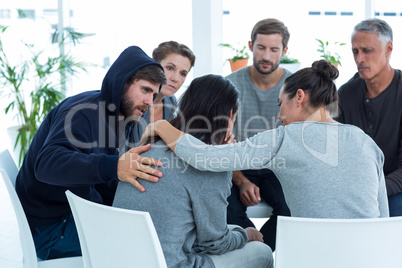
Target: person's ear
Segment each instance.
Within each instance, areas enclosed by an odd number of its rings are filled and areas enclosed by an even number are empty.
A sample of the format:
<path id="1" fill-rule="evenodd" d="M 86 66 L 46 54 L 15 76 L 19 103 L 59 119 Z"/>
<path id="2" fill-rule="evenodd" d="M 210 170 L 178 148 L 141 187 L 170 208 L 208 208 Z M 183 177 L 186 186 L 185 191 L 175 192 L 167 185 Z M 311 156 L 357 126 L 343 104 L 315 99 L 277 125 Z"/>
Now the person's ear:
<path id="1" fill-rule="evenodd" d="M 297 106 L 299 107 L 305 102 L 306 96 L 306 95 L 303 89 L 298 89 L 296 93 L 296 98 Z"/>
<path id="2" fill-rule="evenodd" d="M 385 47 L 386 56 L 389 58 L 393 50 L 393 43 L 392 41 L 388 41 L 388 42 Z"/>
<path id="3" fill-rule="evenodd" d="M 288 50 L 288 47 L 286 47 L 283 49 L 282 56 L 283 58 L 286 54 Z"/>
<path id="4" fill-rule="evenodd" d="M 248 45 L 251 52 L 253 52 L 253 46 L 252 41 L 248 41 Z"/>

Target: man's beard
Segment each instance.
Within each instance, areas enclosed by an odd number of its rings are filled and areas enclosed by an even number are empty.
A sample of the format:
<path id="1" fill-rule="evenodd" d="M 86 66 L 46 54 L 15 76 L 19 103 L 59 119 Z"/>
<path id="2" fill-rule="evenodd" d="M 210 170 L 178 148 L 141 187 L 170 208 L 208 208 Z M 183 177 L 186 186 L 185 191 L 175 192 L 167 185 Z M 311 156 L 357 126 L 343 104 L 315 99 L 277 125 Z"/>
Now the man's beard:
<path id="1" fill-rule="evenodd" d="M 253 63 L 253 64 L 257 71 L 261 74 L 267 75 L 270 74 L 276 70 L 279 66 L 280 62 L 278 62 L 275 64 L 269 61 L 261 61 L 257 62 L 254 58 Z M 272 68 L 268 71 L 264 71 L 260 69 L 259 64 L 259 63 L 263 62 L 271 64 Z"/>
<path id="2" fill-rule="evenodd" d="M 134 102 L 125 94 L 124 94 L 121 101 L 120 106 L 120 113 L 124 118 L 125 122 L 127 120 L 126 124 L 127 123 L 129 124 L 133 124 L 137 123 L 141 116 L 142 115 L 135 115 L 134 112 L 139 108 L 146 112 L 148 107 L 140 106 L 134 106 Z"/>

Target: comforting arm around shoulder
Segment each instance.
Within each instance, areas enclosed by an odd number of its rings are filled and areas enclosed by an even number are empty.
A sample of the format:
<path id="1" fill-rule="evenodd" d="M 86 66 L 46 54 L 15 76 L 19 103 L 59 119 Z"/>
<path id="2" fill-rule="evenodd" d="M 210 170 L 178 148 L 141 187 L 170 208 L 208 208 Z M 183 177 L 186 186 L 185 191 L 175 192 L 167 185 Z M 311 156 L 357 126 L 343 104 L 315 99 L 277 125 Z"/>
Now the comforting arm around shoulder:
<path id="1" fill-rule="evenodd" d="M 147 136 L 151 136 L 158 135 L 169 147 L 173 152 L 175 152 L 175 148 L 177 143 L 181 136 L 185 134 L 185 133 L 172 126 L 168 121 L 164 120 L 159 120 L 149 125 L 148 125 L 146 129 L 142 139 L 146 138 Z"/>
<path id="2" fill-rule="evenodd" d="M 188 163 L 195 168 L 200 170 L 217 172 L 228 171 L 269 168 L 273 159 L 281 147 L 284 135 L 283 128 L 262 132 L 242 142 L 222 145 L 208 145 L 188 134 L 182 135 L 177 142 L 175 149 L 175 153 L 184 161 Z"/>

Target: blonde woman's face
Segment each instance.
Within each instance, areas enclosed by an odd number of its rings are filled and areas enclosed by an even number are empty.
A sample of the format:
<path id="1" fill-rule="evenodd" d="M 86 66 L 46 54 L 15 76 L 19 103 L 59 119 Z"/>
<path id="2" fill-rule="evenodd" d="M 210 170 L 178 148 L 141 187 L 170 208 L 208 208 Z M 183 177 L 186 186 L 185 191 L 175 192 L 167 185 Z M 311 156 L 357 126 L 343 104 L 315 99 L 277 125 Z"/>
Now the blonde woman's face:
<path id="1" fill-rule="evenodd" d="M 163 59 L 160 63 L 164 69 L 165 75 L 167 79 L 167 84 L 162 86 L 161 93 L 165 96 L 170 97 L 176 93 L 180 88 L 184 82 L 191 68 L 191 64 L 190 59 L 181 55 L 174 53 L 170 53 L 167 57 Z"/>

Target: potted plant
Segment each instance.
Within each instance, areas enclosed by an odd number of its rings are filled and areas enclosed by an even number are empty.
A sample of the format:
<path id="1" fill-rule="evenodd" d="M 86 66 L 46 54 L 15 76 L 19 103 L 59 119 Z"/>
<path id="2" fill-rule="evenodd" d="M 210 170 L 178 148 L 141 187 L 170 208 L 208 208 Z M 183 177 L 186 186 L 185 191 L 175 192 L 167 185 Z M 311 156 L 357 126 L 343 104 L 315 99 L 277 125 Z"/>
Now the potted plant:
<path id="1" fill-rule="evenodd" d="M 64 99 L 64 95 L 60 89 L 63 84 L 68 77 L 77 74 L 79 70 L 86 71 L 84 62 L 78 62 L 71 54 L 58 52 L 55 56 L 54 49 L 58 50 L 60 43 L 54 42 L 54 38 L 62 34 L 61 43 L 70 41 L 74 45 L 79 43 L 81 39 L 89 35 L 77 32 L 70 28 L 63 29 L 63 32 L 54 31 L 52 36 L 49 32 L 50 48 L 40 50 L 36 49 L 36 44 L 32 43 L 27 43 L 21 39 L 21 48 L 25 48 L 26 51 L 17 51 L 20 53 L 18 59 L 12 55 L 11 51 L 7 50 L 7 33 L 12 30 L 12 27 L 0 25 L 0 84 L 2 87 L 1 95 L 9 100 L 9 102 L 5 109 L 5 113 L 15 110 L 19 126 L 14 148 L 20 147 L 18 159 L 20 165 L 28 149 L 31 141 L 35 134 L 40 124 L 46 116 L 60 101 Z M 25 19 L 23 13 L 19 10 L 20 18 Z M 23 33 L 13 33 L 20 36 Z"/>
<path id="2" fill-rule="evenodd" d="M 292 58 L 287 55 L 289 54 L 285 54 L 285 56 L 281 58 L 280 63 L 280 67 L 284 68 L 288 70 L 293 73 L 299 70 L 301 65 L 301 63 L 297 60 L 299 59 Z"/>
<path id="3" fill-rule="evenodd" d="M 232 72 L 244 67 L 247 66 L 249 57 L 248 51 L 248 47 L 244 46 L 240 49 L 237 48 L 230 44 L 226 43 L 221 43 L 220 46 L 229 48 L 234 53 L 233 57 L 227 59 L 230 63 L 231 68 Z"/>
<path id="4" fill-rule="evenodd" d="M 331 44 L 327 41 L 323 41 L 319 39 L 315 39 L 318 43 L 318 47 L 317 51 L 320 52 L 320 57 L 324 59 L 332 64 L 336 67 L 338 68 L 338 65 L 341 66 L 341 57 L 335 50 L 341 46 L 343 46 L 347 44 L 345 43 L 335 42 Z"/>

